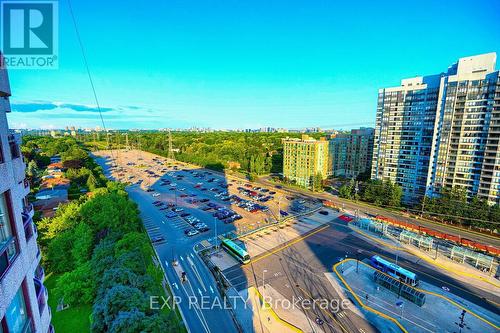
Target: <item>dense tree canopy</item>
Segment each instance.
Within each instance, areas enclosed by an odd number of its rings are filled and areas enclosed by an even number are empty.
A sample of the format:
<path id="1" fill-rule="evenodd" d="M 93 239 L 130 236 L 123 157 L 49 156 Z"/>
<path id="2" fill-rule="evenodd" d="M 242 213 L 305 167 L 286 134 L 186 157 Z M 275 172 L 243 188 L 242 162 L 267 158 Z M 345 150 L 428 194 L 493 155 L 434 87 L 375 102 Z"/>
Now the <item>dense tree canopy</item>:
<path id="1" fill-rule="evenodd" d="M 241 171 L 257 174 L 278 173 L 282 172 L 283 157 L 281 139 L 287 137 L 300 137 L 300 133 L 259 133 L 225 132 L 199 133 L 191 132 L 172 132 L 172 148 L 180 150 L 174 154 L 178 160 L 191 163 L 218 170 L 226 168 L 235 168 L 239 165 Z M 168 156 L 168 134 L 158 132 L 152 133 L 143 132 L 139 133 L 128 133 L 129 145 L 164 156 Z M 109 141 L 114 148 L 125 148 L 125 138 L 123 134 L 115 133 L 110 136 Z M 318 137 L 322 134 L 314 134 Z M 94 137 L 88 135 L 89 139 Z M 102 142 L 105 137 L 101 137 Z"/>
<path id="2" fill-rule="evenodd" d="M 31 153 L 33 164 L 30 172 L 36 174 L 34 164 L 41 160 L 40 156 L 51 156 L 57 153 L 61 155 L 63 163 L 67 168 L 66 175 L 77 190 L 83 187 L 92 191 L 92 195 L 84 195 L 64 205 L 60 205 L 54 217 L 38 221 L 39 238 L 44 254 L 44 265 L 49 273 L 59 274 L 54 291 L 57 299 L 69 305 L 89 304 L 93 305 L 92 332 L 156 332 L 159 327 L 166 331 L 179 328 L 179 321 L 175 314 L 171 316 L 168 312 L 149 309 L 149 295 L 165 295 L 162 285 L 163 273 L 152 261 L 153 252 L 148 238 L 144 232 L 137 207 L 128 197 L 122 184 L 107 181 L 101 171 L 85 150 L 72 138 L 53 139 L 27 137 L 23 150 Z"/>

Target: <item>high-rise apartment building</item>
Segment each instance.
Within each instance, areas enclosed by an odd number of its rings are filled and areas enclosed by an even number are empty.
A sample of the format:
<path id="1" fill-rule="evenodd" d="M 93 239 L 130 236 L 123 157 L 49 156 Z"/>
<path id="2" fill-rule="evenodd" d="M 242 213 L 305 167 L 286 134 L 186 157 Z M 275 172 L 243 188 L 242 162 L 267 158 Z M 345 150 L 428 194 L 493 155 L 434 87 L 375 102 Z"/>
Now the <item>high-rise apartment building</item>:
<path id="1" fill-rule="evenodd" d="M 0 72 L 0 329 L 0 333 L 37 332 L 54 332 L 50 324 L 51 314 L 47 301 L 47 292 L 43 284 L 44 272 L 40 265 L 41 254 L 37 242 L 37 233 L 32 218 L 34 213 L 32 205 L 28 203 L 27 196 L 30 190 L 29 184 L 25 178 L 25 165 L 20 150 L 20 137 L 10 132 L 8 126 L 6 112 L 10 112 L 9 98 L 10 94 L 10 88 L 6 69 L 2 68 Z"/>
<path id="2" fill-rule="evenodd" d="M 496 58 L 495 52 L 471 57 L 462 58 L 450 68 L 447 75 L 441 78 L 437 117 L 435 124 L 433 148 L 431 154 L 431 168 L 427 182 L 427 195 L 437 195 L 443 187 L 451 188 L 456 187 L 464 189 L 469 197 L 477 196 L 486 200 L 491 203 L 500 203 L 500 76 L 499 71 L 495 70 Z"/>
<path id="3" fill-rule="evenodd" d="M 499 156 L 500 121 L 499 94 L 499 72 L 495 70 L 496 54 L 491 53 L 471 57 L 463 58 L 448 68 L 447 72 L 435 75 L 402 80 L 401 86 L 379 90 L 372 169 L 372 179 L 390 180 L 403 186 L 403 200 L 407 203 L 416 203 L 425 195 L 437 195 L 442 187 L 459 187 L 465 189 L 469 198 L 477 195 L 486 199 L 491 203 L 499 202 L 500 161 Z"/>
<path id="4" fill-rule="evenodd" d="M 374 132 L 374 128 L 361 128 L 359 129 L 354 129 L 349 133 L 342 133 L 338 134 L 329 141 L 329 154 L 331 174 L 336 177 L 356 178 L 360 174 L 367 172 L 371 169 L 371 165 L 373 152 Z"/>
<path id="5" fill-rule="evenodd" d="M 302 139 L 292 138 L 286 138 L 282 140 L 283 144 L 283 175 L 286 179 L 306 188 L 313 187 L 317 175 L 321 175 L 321 179 L 326 179 L 328 172 L 328 141 L 324 139 L 317 140 L 306 135 L 302 135 Z"/>

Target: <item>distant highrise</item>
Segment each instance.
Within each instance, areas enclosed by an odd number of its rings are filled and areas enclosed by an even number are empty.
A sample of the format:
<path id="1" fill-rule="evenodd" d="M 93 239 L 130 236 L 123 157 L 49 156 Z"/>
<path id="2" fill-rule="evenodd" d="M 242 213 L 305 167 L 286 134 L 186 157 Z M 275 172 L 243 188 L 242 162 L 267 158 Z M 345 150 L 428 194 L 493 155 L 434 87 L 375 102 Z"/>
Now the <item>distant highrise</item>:
<path id="1" fill-rule="evenodd" d="M 9 99 L 10 95 L 10 90 L 7 72 L 3 67 L 0 71 L 0 234 L 0 332 L 54 332 L 50 324 L 51 314 L 47 301 L 47 291 L 43 284 L 44 272 L 40 265 L 41 256 L 37 241 L 37 233 L 33 221 L 33 207 L 28 201 L 27 197 L 30 191 L 29 183 L 25 178 L 25 166 L 20 149 L 20 135 L 9 132 L 6 113 L 10 111 Z"/>
<path id="2" fill-rule="evenodd" d="M 286 138 L 282 140 L 283 144 L 283 176 L 287 179 L 294 182 L 299 185 L 307 188 L 314 185 L 315 178 L 318 174 L 321 175 L 322 179 L 326 179 L 328 172 L 328 141 L 325 139 L 316 140 L 306 135 L 302 135 L 302 139 L 292 138 Z"/>
<path id="3" fill-rule="evenodd" d="M 456 63 L 449 67 L 446 73 L 403 80 L 400 87 L 379 89 L 372 168 L 372 178 L 396 182 L 403 187 L 403 200 L 407 203 L 416 203 L 425 195 L 437 195 L 442 187 L 457 187 L 465 189 L 469 198 L 476 195 L 485 198 L 491 203 L 499 202 L 500 171 L 499 148 L 500 126 L 500 104 L 499 72 L 495 70 L 496 54 L 491 53 L 470 57 L 462 58 Z"/>
<path id="4" fill-rule="evenodd" d="M 338 177 L 356 178 L 358 175 L 370 170 L 373 152 L 374 128 L 361 128 L 359 129 L 354 129 L 349 133 L 340 133 L 333 137 L 329 142 L 330 171 L 333 176 Z"/>

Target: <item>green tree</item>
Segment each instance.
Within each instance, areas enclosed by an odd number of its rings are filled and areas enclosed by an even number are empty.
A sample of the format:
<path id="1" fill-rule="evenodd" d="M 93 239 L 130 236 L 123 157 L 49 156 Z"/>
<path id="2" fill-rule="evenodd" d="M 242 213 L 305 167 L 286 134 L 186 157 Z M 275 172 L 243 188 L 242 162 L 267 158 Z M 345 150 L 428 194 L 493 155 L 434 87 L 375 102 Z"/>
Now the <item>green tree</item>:
<path id="1" fill-rule="evenodd" d="M 93 233 L 91 229 L 88 225 L 84 223 L 80 223 L 75 227 L 73 234 L 74 241 L 71 251 L 72 256 L 77 266 L 79 266 L 85 263 L 90 259 L 94 245 L 93 242 L 94 237 Z"/>
<path id="2" fill-rule="evenodd" d="M 27 176 L 31 179 L 37 176 L 38 172 L 38 166 L 36 160 L 33 160 L 29 161 L 27 166 L 26 171 Z"/>
<path id="3" fill-rule="evenodd" d="M 353 194 L 353 190 L 351 186 L 348 184 L 343 184 L 339 189 L 339 196 L 342 198 L 348 199 L 352 199 Z"/>
<path id="4" fill-rule="evenodd" d="M 91 303 L 95 299 L 96 287 L 95 278 L 92 273 L 90 261 L 79 266 L 75 270 L 65 273 L 59 277 L 56 283 L 55 293 L 58 299 L 62 298 L 65 304 L 74 305 Z"/>

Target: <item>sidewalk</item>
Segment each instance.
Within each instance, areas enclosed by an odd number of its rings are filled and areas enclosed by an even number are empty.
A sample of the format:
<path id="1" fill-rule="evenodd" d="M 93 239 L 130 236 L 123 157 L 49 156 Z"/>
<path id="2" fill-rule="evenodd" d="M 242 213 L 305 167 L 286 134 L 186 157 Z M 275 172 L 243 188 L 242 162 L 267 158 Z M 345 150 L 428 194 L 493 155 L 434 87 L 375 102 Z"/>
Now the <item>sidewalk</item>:
<path id="1" fill-rule="evenodd" d="M 381 244 L 389 250 L 398 251 L 398 255 L 407 259 L 413 260 L 415 256 L 423 260 L 425 264 L 431 267 L 438 267 L 444 270 L 449 274 L 453 274 L 459 279 L 466 277 L 471 278 L 468 283 L 479 288 L 486 290 L 500 297 L 500 282 L 491 276 L 473 268 L 466 264 L 459 264 L 454 262 L 450 259 L 440 254 L 437 259 L 434 259 L 435 251 L 427 252 L 421 250 L 414 246 L 400 242 L 390 237 L 382 237 L 369 231 L 361 229 L 355 226 L 350 226 L 350 228 L 357 233 L 359 237 L 363 238 L 369 242 Z"/>
<path id="2" fill-rule="evenodd" d="M 456 324 L 463 309 L 468 310 L 464 320 L 471 332 L 493 333 L 498 331 L 500 323 L 498 316 L 476 305 L 450 293 L 446 293 L 436 287 L 422 281 L 418 290 L 426 293 L 426 303 L 420 307 L 406 299 L 398 298 L 397 294 L 375 283 L 372 276 L 376 269 L 360 261 L 358 274 L 356 270 L 356 260 L 344 260 L 344 273 L 341 275 L 338 264 L 336 272 L 341 276 L 363 304 L 399 322 L 409 332 L 451 332 L 459 330 Z M 402 307 L 396 305 L 402 300 Z"/>
<path id="3" fill-rule="evenodd" d="M 269 304 L 265 302 L 261 293 L 262 289 L 258 289 L 251 287 L 242 291 L 238 295 L 235 290 L 231 291 L 232 296 L 239 295 L 237 296 L 241 301 L 234 308 L 235 315 L 242 326 L 244 332 L 253 333 L 272 333 L 276 332 L 285 333 L 312 332 L 311 329 L 304 331 L 294 324 L 282 318 Z M 292 310 L 288 316 L 294 318 L 299 318 L 301 325 L 306 318 L 300 310 Z M 266 295 L 272 292 L 268 285 L 265 290 Z"/>

